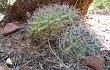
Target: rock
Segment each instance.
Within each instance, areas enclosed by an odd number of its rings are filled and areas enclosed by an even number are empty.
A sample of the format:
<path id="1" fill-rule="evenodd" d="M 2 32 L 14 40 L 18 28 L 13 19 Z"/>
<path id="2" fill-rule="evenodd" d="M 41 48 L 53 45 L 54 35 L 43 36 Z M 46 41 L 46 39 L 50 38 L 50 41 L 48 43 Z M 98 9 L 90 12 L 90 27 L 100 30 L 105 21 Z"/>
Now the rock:
<path id="1" fill-rule="evenodd" d="M 9 68 L 5 66 L 0 66 L 0 70 L 15 70 L 13 68 Z"/>
<path id="2" fill-rule="evenodd" d="M 3 66 L 0 66 L 0 70 L 5 70 L 7 69 Z"/>
<path id="3" fill-rule="evenodd" d="M 13 56 L 11 59 L 12 63 L 14 64 L 16 61 L 16 56 Z"/>
<path id="4" fill-rule="evenodd" d="M 0 13 L 0 21 L 3 19 L 4 15 Z"/>
<path id="5" fill-rule="evenodd" d="M 103 66 L 105 61 L 103 56 L 99 55 L 95 56 L 88 56 L 83 59 L 85 60 L 82 60 L 82 64 L 93 68 L 95 70 L 104 70 Z"/>
<path id="6" fill-rule="evenodd" d="M 5 26 L 3 31 L 3 35 L 6 36 L 15 31 L 18 29 L 18 26 L 14 24 L 17 22 L 14 22 L 6 24 L 6 26 Z"/>
<path id="7" fill-rule="evenodd" d="M 15 70 L 13 68 L 9 68 L 8 70 Z"/>
<path id="8" fill-rule="evenodd" d="M 23 70 L 30 70 L 30 66 L 27 66 L 27 65 L 23 67 Z"/>
<path id="9" fill-rule="evenodd" d="M 9 57 L 6 61 L 7 64 L 12 65 L 13 64 L 11 59 Z"/>

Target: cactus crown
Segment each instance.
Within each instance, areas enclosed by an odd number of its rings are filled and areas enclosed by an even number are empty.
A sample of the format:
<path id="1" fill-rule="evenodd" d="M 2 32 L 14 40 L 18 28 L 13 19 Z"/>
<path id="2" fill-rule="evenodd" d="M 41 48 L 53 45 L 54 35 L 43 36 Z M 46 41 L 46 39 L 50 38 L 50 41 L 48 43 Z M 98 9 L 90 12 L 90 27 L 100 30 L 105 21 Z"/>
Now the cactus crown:
<path id="1" fill-rule="evenodd" d="M 31 30 L 33 35 L 40 38 L 40 39 L 45 38 L 49 38 L 53 36 L 53 35 L 57 35 L 61 32 L 63 28 L 69 26 L 73 24 L 71 23 L 76 23 L 76 22 L 78 19 L 78 11 L 68 5 L 55 5 L 57 4 L 53 5 L 47 6 L 42 9 L 38 9 L 37 12 L 35 12 L 33 17 L 34 19 L 32 23 Z"/>

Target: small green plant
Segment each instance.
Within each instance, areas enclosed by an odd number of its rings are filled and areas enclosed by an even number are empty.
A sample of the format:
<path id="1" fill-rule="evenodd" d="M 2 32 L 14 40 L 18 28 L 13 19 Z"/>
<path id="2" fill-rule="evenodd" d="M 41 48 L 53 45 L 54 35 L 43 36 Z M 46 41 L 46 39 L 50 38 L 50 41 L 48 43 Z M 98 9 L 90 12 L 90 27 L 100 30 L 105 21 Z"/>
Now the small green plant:
<path id="1" fill-rule="evenodd" d="M 74 25 L 71 27 L 70 27 L 63 31 L 63 32 L 59 40 L 59 46 L 63 52 L 63 53 L 70 54 L 70 53 L 78 57 L 82 57 L 88 55 L 94 55 L 98 53 L 99 52 L 101 43 L 100 42 L 94 33 L 89 31 L 85 25 L 80 23 L 78 25 Z"/>
<path id="2" fill-rule="evenodd" d="M 72 25 L 72 23 L 76 23 L 78 20 L 79 15 L 78 17 L 78 10 L 77 12 L 74 8 L 67 6 L 69 5 L 53 5 L 45 7 L 42 9 L 37 10 L 37 13 L 36 11 L 33 17 L 34 19 L 31 26 L 32 35 L 40 39 L 44 39 L 51 38 L 54 36 L 57 36 L 62 30 L 64 28 Z"/>
<path id="3" fill-rule="evenodd" d="M 94 1 L 92 5 L 93 8 L 106 9 L 110 9 L 110 0 L 94 0 Z"/>
<path id="4" fill-rule="evenodd" d="M 16 2 L 16 0 L 0 0 L 0 12 L 4 12 L 8 6 L 9 5 L 13 5 L 14 2 Z"/>
<path id="5" fill-rule="evenodd" d="M 0 12 L 3 12 L 6 7 L 6 5 L 8 1 L 9 0 L 0 0 Z"/>

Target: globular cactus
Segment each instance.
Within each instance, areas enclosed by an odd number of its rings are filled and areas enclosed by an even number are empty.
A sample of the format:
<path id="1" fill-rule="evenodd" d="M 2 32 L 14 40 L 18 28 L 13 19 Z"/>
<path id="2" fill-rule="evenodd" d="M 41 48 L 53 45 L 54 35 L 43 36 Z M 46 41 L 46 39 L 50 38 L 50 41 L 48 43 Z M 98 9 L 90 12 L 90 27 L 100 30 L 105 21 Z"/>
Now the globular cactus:
<path id="1" fill-rule="evenodd" d="M 67 27 L 72 25 L 72 24 L 77 22 L 79 17 L 78 12 L 78 11 L 74 9 L 75 8 L 68 6 L 70 5 L 58 5 L 54 4 L 56 5 L 51 5 L 38 10 L 35 12 L 33 17 L 34 19 L 31 26 L 32 35 L 40 39 L 44 39 L 51 38 L 54 36 L 55 36 L 59 35 L 63 28 Z"/>
<path id="2" fill-rule="evenodd" d="M 100 48 L 101 44 L 101 41 L 100 40 L 94 32 L 90 32 L 92 31 L 90 30 L 89 29 L 86 25 L 86 24 L 79 23 L 78 25 L 74 25 L 70 27 L 63 31 L 59 40 L 59 46 L 63 52 L 64 53 L 68 54 L 72 54 L 76 56 L 77 57 L 83 57 L 89 55 L 94 55 L 98 54 L 101 47 Z"/>

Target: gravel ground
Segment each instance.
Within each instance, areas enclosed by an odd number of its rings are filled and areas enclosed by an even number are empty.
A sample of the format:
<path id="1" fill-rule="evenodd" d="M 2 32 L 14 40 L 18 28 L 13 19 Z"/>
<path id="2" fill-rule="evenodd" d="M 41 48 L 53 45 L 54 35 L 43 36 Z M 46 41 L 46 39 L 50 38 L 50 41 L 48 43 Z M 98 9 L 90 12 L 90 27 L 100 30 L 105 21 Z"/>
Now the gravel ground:
<path id="1" fill-rule="evenodd" d="M 103 49 L 101 50 L 110 50 L 110 14 L 106 15 L 94 14 L 90 14 L 92 15 L 88 15 L 90 16 L 88 17 L 92 19 L 87 19 L 86 23 L 90 24 L 91 26 L 91 28 L 97 35 L 102 37 L 103 43 L 102 41 L 103 45 Z"/>
<path id="2" fill-rule="evenodd" d="M 90 26 L 91 30 L 92 30 L 101 38 L 102 42 L 102 49 L 101 50 L 103 51 L 102 54 L 103 55 L 107 58 L 105 61 L 105 69 L 103 70 L 110 70 L 110 14 L 109 13 L 107 14 L 102 15 L 104 14 L 90 14 L 86 16 L 88 16 L 86 20 L 86 23 L 89 24 L 90 24 Z"/>
<path id="3" fill-rule="evenodd" d="M 80 60 L 76 59 L 74 56 L 70 55 L 65 55 L 61 54 L 59 48 L 57 47 L 50 47 L 47 45 L 48 46 L 43 46 L 43 45 L 48 42 L 38 42 L 38 40 L 32 38 L 31 34 L 27 27 L 9 35 L 6 37 L 2 36 L 2 33 L 3 29 L 4 28 L 0 27 L 0 59 L 0 66 L 4 66 L 8 68 L 12 68 L 14 70 L 70 70 L 94 70 L 90 68 L 82 65 L 81 63 L 80 65 Z M 86 19 L 86 23 L 90 24 L 91 29 L 102 38 L 103 48 L 102 50 L 110 50 L 110 21 L 110 17 L 109 15 L 105 15 L 91 14 Z M 110 70 L 110 62 L 109 58 L 110 55 L 107 54 L 107 60 L 105 66 L 105 70 Z M 10 67 L 10 65 L 7 65 L 6 60 L 7 58 L 11 58 L 13 63 Z M 105 54 L 106 53 L 102 54 L 105 55 Z M 27 22 L 26 24 L 28 24 Z"/>

